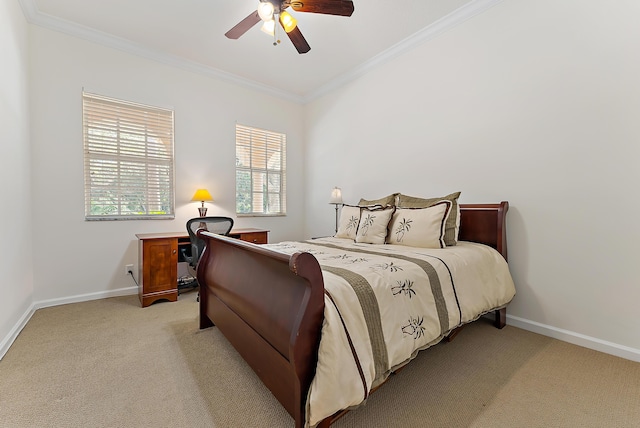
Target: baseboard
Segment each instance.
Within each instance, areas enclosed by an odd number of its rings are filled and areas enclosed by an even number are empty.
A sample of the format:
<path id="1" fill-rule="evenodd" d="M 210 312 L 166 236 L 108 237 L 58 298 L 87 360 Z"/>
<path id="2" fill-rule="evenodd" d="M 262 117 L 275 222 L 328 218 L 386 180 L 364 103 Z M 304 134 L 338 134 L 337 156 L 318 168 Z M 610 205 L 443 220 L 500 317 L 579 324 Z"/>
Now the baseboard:
<path id="1" fill-rule="evenodd" d="M 27 309 L 27 310 L 20 318 L 19 320 L 9 333 L 0 343 L 0 361 L 2 359 L 27 323 L 35 312 L 35 308 L 33 304 Z"/>
<path id="2" fill-rule="evenodd" d="M 131 287 L 127 287 L 114 290 L 110 290 L 101 292 L 91 293 L 54 299 L 44 300 L 34 302 L 35 309 L 38 309 L 55 306 L 66 304 L 82 302 L 120 296 L 136 294 L 138 293 L 138 287 L 134 286 Z"/>
<path id="3" fill-rule="evenodd" d="M 563 341 L 594 350 L 623 358 L 633 361 L 640 362 L 640 349 L 633 348 L 599 339 L 574 332 L 562 329 L 525 319 L 507 314 L 507 324 L 519 328 Z"/>
<path id="4" fill-rule="evenodd" d="M 0 361 L 3 358 L 20 333 L 37 309 L 67 304 L 100 299 L 120 296 L 138 294 L 138 287 L 133 286 L 119 289 L 73 296 L 63 298 L 51 299 L 33 302 L 21 317 L 9 334 L 0 342 Z"/>

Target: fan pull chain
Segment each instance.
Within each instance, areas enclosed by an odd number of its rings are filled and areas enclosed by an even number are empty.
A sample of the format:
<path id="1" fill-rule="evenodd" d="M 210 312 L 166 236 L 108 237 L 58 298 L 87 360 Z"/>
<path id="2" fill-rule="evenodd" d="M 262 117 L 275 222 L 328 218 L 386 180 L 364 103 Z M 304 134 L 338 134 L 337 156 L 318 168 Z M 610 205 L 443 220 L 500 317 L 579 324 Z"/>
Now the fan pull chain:
<path id="1" fill-rule="evenodd" d="M 277 46 L 280 42 L 280 41 L 281 40 L 277 39 L 277 35 L 279 20 L 279 14 L 274 14 L 274 20 L 275 22 L 273 36 L 274 34 L 274 39 L 273 46 Z"/>

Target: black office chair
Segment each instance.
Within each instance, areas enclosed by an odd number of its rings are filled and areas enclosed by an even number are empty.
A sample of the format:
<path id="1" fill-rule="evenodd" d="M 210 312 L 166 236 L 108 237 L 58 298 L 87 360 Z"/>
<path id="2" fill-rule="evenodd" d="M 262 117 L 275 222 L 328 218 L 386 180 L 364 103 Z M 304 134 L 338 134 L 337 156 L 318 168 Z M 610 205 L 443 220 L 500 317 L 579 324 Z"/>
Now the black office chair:
<path id="1" fill-rule="evenodd" d="M 193 274 L 192 279 L 188 280 L 179 280 L 178 287 L 178 294 L 185 289 L 192 289 L 199 286 L 195 277 L 197 265 L 205 247 L 205 242 L 197 236 L 198 229 L 204 229 L 212 233 L 228 236 L 234 224 L 234 219 L 227 217 L 217 216 L 215 217 L 199 217 L 193 218 L 187 221 L 186 226 L 190 239 L 190 254 L 187 253 L 186 249 L 181 249 L 182 259 L 188 263 L 189 267 Z"/>

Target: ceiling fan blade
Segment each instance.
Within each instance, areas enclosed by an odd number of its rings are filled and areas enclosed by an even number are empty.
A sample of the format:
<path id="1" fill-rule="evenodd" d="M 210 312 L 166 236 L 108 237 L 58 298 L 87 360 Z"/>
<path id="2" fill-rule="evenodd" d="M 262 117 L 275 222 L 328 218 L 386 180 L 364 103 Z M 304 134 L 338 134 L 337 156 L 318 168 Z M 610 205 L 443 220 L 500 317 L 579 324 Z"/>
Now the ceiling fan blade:
<path id="1" fill-rule="evenodd" d="M 310 46 L 306 40 L 297 26 L 287 34 L 289 38 L 297 50 L 299 54 L 303 54 L 310 51 Z M 281 23 L 281 26 L 285 27 Z"/>
<path id="2" fill-rule="evenodd" d="M 237 39 L 241 36 L 261 20 L 256 10 L 245 18 L 232 28 L 225 34 L 226 37 L 232 39 Z"/>
<path id="3" fill-rule="evenodd" d="M 354 5 L 352 1 L 348 0 L 291 0 L 290 5 L 294 11 L 305 12 L 343 16 L 351 16 L 354 11 Z"/>

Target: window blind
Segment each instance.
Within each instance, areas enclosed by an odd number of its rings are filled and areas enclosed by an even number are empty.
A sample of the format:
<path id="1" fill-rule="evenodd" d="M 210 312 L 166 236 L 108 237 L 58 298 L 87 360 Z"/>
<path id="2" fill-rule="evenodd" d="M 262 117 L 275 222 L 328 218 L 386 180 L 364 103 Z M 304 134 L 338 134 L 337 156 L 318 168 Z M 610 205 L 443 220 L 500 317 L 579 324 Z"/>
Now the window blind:
<path id="1" fill-rule="evenodd" d="M 238 215 L 286 215 L 286 135 L 281 133 L 236 124 L 236 211 Z"/>
<path id="2" fill-rule="evenodd" d="M 172 111 L 109 98 L 83 92 L 83 125 L 85 193 L 85 220 L 145 219 L 174 218 L 174 115 Z"/>

